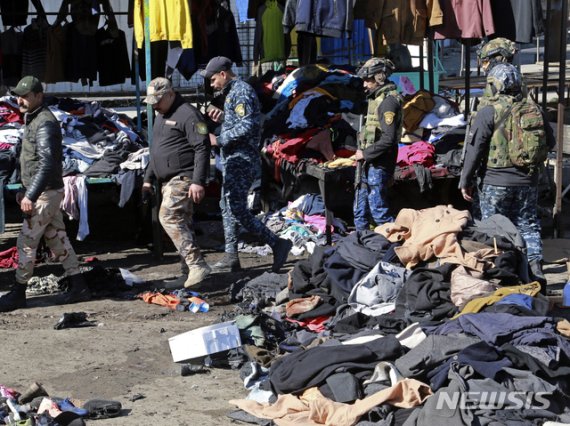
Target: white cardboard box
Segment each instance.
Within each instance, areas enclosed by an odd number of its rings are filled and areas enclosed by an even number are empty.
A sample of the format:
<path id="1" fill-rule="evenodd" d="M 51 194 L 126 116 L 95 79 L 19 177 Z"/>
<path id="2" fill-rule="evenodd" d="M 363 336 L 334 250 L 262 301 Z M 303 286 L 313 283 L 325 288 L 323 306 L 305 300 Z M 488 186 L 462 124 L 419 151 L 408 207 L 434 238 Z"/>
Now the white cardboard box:
<path id="1" fill-rule="evenodd" d="M 241 341 L 238 327 L 231 321 L 230 321 L 199 328 L 172 337 L 168 339 L 170 349 L 174 362 L 178 362 L 201 357 L 241 346 Z"/>

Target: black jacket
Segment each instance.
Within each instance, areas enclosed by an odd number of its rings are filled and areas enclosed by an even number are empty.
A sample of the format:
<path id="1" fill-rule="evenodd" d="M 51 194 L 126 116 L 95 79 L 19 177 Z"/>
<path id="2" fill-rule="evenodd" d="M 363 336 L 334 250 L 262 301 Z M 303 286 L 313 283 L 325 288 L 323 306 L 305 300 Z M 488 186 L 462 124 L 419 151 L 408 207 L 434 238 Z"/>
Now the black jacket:
<path id="1" fill-rule="evenodd" d="M 200 112 L 186 102 L 180 95 L 176 93 L 176 97 L 172 106 L 166 114 L 158 114 L 153 127 L 153 142 L 150 148 L 150 162 L 145 175 L 144 182 L 150 182 L 153 178 L 157 178 L 159 182 L 166 182 L 176 176 L 188 176 L 194 183 L 205 186 L 209 167 L 210 151 L 210 143 L 206 124 Z"/>
<path id="2" fill-rule="evenodd" d="M 34 203 L 43 192 L 48 189 L 58 189 L 63 187 L 62 168 L 62 134 L 58 121 L 47 106 L 43 105 L 33 112 L 24 116 L 25 126 L 20 157 L 21 173 L 22 182 L 26 190 L 25 196 Z"/>

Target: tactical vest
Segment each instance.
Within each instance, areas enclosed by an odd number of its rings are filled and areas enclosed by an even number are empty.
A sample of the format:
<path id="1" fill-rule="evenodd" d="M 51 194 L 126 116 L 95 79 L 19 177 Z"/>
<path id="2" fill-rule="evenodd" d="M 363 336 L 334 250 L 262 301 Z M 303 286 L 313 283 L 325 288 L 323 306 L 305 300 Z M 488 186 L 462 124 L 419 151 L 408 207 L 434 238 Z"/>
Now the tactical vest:
<path id="1" fill-rule="evenodd" d="M 509 153 L 510 134 L 509 136 L 504 127 L 505 120 L 511 119 L 508 117 L 504 118 L 503 116 L 505 111 L 513 104 L 513 97 L 504 95 L 499 95 L 488 99 L 487 105 L 492 104 L 494 108 L 494 123 L 495 127 L 490 142 L 487 164 L 487 168 L 504 168 L 513 166 Z M 503 126 L 499 123 L 502 119 Z"/>
<path id="2" fill-rule="evenodd" d="M 372 145 L 380 139 L 382 132 L 377 113 L 378 108 L 387 96 L 393 96 L 401 106 L 403 103 L 403 99 L 397 90 L 397 85 L 390 83 L 377 90 L 373 97 L 370 98 L 368 102 L 368 107 L 364 132 L 364 138 L 360 148 L 363 150 Z M 402 115 L 400 111 L 394 119 L 398 128 L 397 139 L 399 141 L 401 137 L 402 125 L 401 127 Z"/>

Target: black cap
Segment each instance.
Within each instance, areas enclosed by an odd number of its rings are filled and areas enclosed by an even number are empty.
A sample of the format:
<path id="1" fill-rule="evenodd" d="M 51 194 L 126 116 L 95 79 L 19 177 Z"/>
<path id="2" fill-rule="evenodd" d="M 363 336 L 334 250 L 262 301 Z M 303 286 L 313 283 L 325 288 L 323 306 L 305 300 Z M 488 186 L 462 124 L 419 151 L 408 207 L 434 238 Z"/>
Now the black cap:
<path id="1" fill-rule="evenodd" d="M 39 79 L 33 76 L 25 76 L 20 80 L 15 88 L 10 91 L 13 96 L 24 96 L 31 92 L 38 93 L 43 92 L 43 87 Z"/>
<path id="2" fill-rule="evenodd" d="M 227 71 L 231 69 L 233 62 L 229 58 L 222 56 L 218 56 L 211 59 L 208 63 L 205 69 L 200 72 L 202 76 L 209 79 L 215 74 L 222 71 Z"/>

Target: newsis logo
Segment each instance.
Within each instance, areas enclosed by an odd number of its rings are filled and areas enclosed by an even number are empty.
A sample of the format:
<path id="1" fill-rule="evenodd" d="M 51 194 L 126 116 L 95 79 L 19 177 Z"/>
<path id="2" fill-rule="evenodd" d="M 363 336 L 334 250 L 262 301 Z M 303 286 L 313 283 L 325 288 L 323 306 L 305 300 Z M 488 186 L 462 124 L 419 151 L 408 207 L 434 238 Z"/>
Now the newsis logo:
<path id="1" fill-rule="evenodd" d="M 501 409 L 548 409 L 550 405 L 550 401 L 546 398 L 553 394 L 550 392 L 513 392 L 493 391 L 489 392 L 485 391 L 480 392 L 475 391 L 466 393 L 456 392 L 450 393 L 444 392 L 440 392 L 435 395 L 437 399 L 436 405 L 436 409 L 441 409 L 445 408 L 453 410 L 458 408 L 463 409 L 489 409 L 494 410 Z"/>

